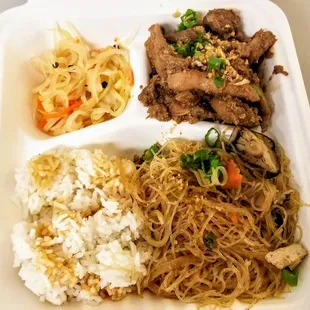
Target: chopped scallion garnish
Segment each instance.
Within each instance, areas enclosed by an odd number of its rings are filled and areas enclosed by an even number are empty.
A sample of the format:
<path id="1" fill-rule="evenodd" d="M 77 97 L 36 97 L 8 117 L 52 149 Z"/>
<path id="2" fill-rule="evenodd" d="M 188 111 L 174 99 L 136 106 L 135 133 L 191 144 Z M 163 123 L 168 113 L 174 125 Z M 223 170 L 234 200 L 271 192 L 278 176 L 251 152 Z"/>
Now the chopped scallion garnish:
<path id="1" fill-rule="evenodd" d="M 292 270 L 288 269 L 290 268 L 284 268 L 286 269 L 282 269 L 282 278 L 288 285 L 293 287 L 298 285 L 298 271 L 296 269 Z"/>
<path id="2" fill-rule="evenodd" d="M 205 136 L 205 140 L 206 144 L 210 147 L 215 147 L 218 143 L 220 139 L 220 135 L 218 131 L 214 128 L 210 128 Z"/>
<path id="3" fill-rule="evenodd" d="M 225 68 L 226 64 L 226 63 L 225 59 L 220 58 L 212 56 L 208 58 L 208 68 L 211 70 L 219 71 Z"/>
<path id="4" fill-rule="evenodd" d="M 224 78 L 222 76 L 218 76 L 213 79 L 214 83 L 216 86 L 217 87 L 219 88 L 223 86 L 224 84 Z"/>
<path id="5" fill-rule="evenodd" d="M 160 148 L 158 144 L 157 143 L 153 145 L 148 149 L 144 152 L 143 159 L 145 161 L 151 161 L 156 153 L 158 153 Z"/>
<path id="6" fill-rule="evenodd" d="M 188 28 L 190 28 L 196 25 L 197 25 L 197 23 L 198 13 L 195 11 L 191 9 L 187 9 L 187 10 L 181 17 L 181 22 L 178 26 L 179 31 L 180 30 L 184 30 Z"/>
<path id="7" fill-rule="evenodd" d="M 216 244 L 216 237 L 214 233 L 212 232 L 208 232 L 204 237 L 203 241 L 206 246 L 210 251 L 215 248 Z"/>
<path id="8" fill-rule="evenodd" d="M 176 44 L 173 45 L 173 46 L 176 52 L 177 52 L 181 55 L 185 57 L 190 56 L 191 56 L 191 52 L 190 47 L 188 44 L 180 45 L 180 46 Z"/>
<path id="9" fill-rule="evenodd" d="M 204 47 L 206 41 L 202 34 L 198 34 L 197 32 L 198 36 L 196 39 L 192 40 L 185 44 L 180 45 L 176 44 L 173 44 L 175 51 L 185 57 L 192 56 L 203 55 L 200 50 Z"/>
<path id="10" fill-rule="evenodd" d="M 199 51 L 196 51 L 194 54 L 194 56 L 203 56 L 203 53 Z"/>

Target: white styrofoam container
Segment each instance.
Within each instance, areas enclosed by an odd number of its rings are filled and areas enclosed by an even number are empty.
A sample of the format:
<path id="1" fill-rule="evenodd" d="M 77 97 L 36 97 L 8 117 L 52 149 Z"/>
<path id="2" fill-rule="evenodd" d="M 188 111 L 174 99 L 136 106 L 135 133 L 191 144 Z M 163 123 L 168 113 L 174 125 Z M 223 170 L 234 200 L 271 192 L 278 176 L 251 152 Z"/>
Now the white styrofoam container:
<path id="1" fill-rule="evenodd" d="M 0 16 L 0 250 L 0 309 L 6 310 L 29 309 L 34 310 L 51 308 L 51 304 L 39 302 L 37 297 L 25 288 L 17 274 L 17 270 L 12 268 L 13 258 L 10 240 L 10 234 L 13 224 L 21 219 L 21 211 L 14 206 L 10 199 L 14 189 L 14 168 L 21 166 L 31 156 L 57 146 L 80 147 L 102 147 L 106 153 L 130 156 L 146 148 L 157 140 L 162 141 L 165 137 L 180 136 L 200 140 L 213 123 L 203 122 L 194 125 L 184 124 L 177 126 L 171 122 L 163 123 L 147 118 L 146 108 L 137 100 L 141 85 L 146 85 L 148 78 L 148 62 L 145 54 L 144 43 L 148 36 L 148 27 L 155 22 L 166 25 L 176 25 L 178 21 L 171 16 L 178 9 L 183 12 L 189 7 L 204 12 L 217 7 L 235 8 L 241 13 L 246 33 L 251 35 L 260 28 L 270 29 L 278 38 L 275 48 L 275 57 L 265 63 L 266 76 L 269 77 L 274 65 L 282 64 L 289 73 L 288 77 L 278 75 L 273 78 L 268 87 L 268 97 L 274 103 L 275 107 L 269 134 L 281 143 L 291 160 L 294 177 L 294 184 L 299 188 L 304 201 L 310 203 L 310 170 L 309 165 L 310 143 L 310 110 L 289 25 L 284 13 L 274 4 L 266 0 L 233 0 L 187 1 L 183 0 L 157 1 L 128 1 L 124 0 L 112 1 L 60 1 L 32 0 L 26 5 L 6 12 Z M 40 132 L 34 125 L 30 108 L 31 90 L 41 79 L 28 63 L 30 57 L 52 47 L 52 34 L 48 30 L 54 26 L 55 21 L 61 23 L 69 19 L 89 42 L 98 47 L 112 44 L 114 37 L 126 38 L 136 35 L 130 46 L 131 61 L 135 76 L 135 84 L 132 98 L 125 112 L 116 119 L 75 132 L 57 137 L 50 137 Z M 301 269 L 299 286 L 283 299 L 266 300 L 255 305 L 254 309 L 274 310 L 281 309 L 310 309 L 307 294 L 310 288 L 310 260 L 306 259 Z M 117 303 L 106 301 L 100 306 L 106 309 L 177 309 L 196 309 L 196 305 L 186 305 L 176 301 L 161 299 L 146 293 L 143 299 L 137 296 L 129 296 Z M 303 243 L 310 250 L 310 210 L 305 207 L 300 212 L 300 224 L 303 229 Z M 62 309 L 93 309 L 82 304 L 65 304 Z M 236 309 L 245 309 L 244 305 L 236 303 Z"/>

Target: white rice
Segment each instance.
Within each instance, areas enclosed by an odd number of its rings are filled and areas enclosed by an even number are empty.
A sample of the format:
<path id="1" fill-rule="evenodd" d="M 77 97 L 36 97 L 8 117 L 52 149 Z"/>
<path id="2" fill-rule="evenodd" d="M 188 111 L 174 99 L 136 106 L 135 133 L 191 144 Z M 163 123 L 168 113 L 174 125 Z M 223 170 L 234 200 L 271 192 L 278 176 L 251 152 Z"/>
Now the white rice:
<path id="1" fill-rule="evenodd" d="M 16 182 L 15 199 L 20 206 L 24 208 L 25 220 L 16 224 L 13 228 L 12 238 L 13 248 L 15 254 L 14 267 L 20 267 L 19 274 L 26 286 L 43 301 L 47 300 L 57 306 L 68 300 L 74 299 L 98 304 L 104 296 L 118 297 L 130 291 L 135 284 L 146 274 L 146 264 L 150 256 L 150 251 L 146 243 L 139 238 L 140 219 L 132 212 L 132 200 L 120 178 L 120 165 L 128 178 L 134 173 L 135 167 L 131 161 L 118 158 L 108 158 L 99 150 L 92 151 L 84 150 L 69 150 L 61 149 L 34 157 L 27 166 L 16 172 Z"/>

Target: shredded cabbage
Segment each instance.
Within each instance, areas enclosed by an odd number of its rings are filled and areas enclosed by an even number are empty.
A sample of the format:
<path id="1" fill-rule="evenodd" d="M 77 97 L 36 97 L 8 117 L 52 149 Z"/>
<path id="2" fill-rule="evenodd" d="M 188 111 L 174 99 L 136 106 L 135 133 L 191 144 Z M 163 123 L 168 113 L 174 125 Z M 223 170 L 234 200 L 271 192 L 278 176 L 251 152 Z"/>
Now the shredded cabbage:
<path id="1" fill-rule="evenodd" d="M 69 132 L 119 116 L 124 110 L 129 100 L 133 83 L 133 73 L 129 61 L 129 52 L 124 46 L 108 46 L 102 49 L 92 49 L 84 43 L 81 37 L 71 23 L 67 23 L 69 31 L 62 29 L 58 24 L 53 31 L 54 43 L 54 49 L 31 59 L 31 63 L 38 72 L 44 76 L 43 82 L 33 89 L 35 110 L 35 117 L 38 127 L 50 135 L 58 135 Z"/>

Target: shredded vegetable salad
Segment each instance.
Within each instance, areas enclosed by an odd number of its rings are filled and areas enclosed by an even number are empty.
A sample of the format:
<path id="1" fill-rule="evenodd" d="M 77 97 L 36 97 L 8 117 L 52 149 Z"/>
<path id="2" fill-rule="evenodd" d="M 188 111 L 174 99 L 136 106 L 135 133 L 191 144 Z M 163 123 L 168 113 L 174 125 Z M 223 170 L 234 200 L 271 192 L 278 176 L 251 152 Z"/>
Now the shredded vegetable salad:
<path id="1" fill-rule="evenodd" d="M 36 125 L 41 130 L 51 135 L 58 135 L 77 130 L 87 126 L 105 121 L 118 116 L 123 112 L 129 100 L 134 81 L 134 76 L 129 60 L 129 54 L 127 49 L 120 45 L 107 46 L 101 49 L 91 49 L 83 41 L 71 24 L 67 23 L 70 32 L 57 26 L 54 30 L 54 49 L 43 53 L 39 56 L 31 59 L 32 66 L 45 77 L 40 85 L 33 89 Z"/>

